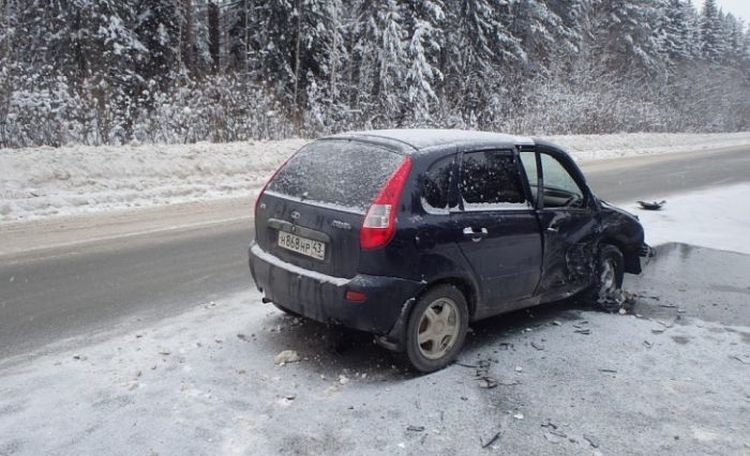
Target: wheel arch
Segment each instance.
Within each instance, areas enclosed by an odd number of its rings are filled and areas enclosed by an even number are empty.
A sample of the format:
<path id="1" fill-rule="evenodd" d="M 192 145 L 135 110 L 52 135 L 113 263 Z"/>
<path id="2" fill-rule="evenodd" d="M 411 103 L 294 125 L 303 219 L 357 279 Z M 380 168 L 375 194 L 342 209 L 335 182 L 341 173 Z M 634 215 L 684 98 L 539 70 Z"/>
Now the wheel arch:
<path id="1" fill-rule="evenodd" d="M 446 277 L 442 277 L 429 282 L 419 291 L 415 297 L 415 299 L 419 299 L 424 294 L 438 286 L 443 285 L 451 285 L 457 288 L 462 293 L 466 300 L 469 314 L 470 321 L 473 320 L 478 304 L 479 297 L 478 292 L 474 284 L 468 278 L 457 276 L 448 276 Z"/>
<path id="2" fill-rule="evenodd" d="M 609 235 L 601 238 L 599 242 L 600 245 L 611 245 L 617 248 L 623 256 L 624 262 L 624 272 L 628 273 L 637 274 L 641 272 L 639 248 L 633 248 L 629 243 L 618 237 Z"/>

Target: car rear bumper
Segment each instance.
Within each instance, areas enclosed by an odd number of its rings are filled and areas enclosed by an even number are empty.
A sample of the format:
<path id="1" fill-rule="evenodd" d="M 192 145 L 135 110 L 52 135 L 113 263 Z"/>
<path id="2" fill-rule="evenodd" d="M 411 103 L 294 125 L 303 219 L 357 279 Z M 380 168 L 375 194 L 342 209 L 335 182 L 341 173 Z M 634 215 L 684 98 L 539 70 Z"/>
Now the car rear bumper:
<path id="1" fill-rule="evenodd" d="M 249 249 L 249 264 L 251 273 L 257 287 L 268 300 L 290 310 L 317 321 L 328 323 L 333 323 L 379 335 L 389 334 L 389 338 L 396 346 L 400 345 L 400 331 L 393 330 L 403 327 L 408 305 L 423 286 L 421 282 L 391 277 L 364 275 L 357 275 L 352 278 L 339 278 L 304 269 L 282 260 L 260 248 L 257 244 L 253 243 Z M 347 301 L 345 297 L 347 290 L 362 292 L 368 296 L 364 302 Z"/>

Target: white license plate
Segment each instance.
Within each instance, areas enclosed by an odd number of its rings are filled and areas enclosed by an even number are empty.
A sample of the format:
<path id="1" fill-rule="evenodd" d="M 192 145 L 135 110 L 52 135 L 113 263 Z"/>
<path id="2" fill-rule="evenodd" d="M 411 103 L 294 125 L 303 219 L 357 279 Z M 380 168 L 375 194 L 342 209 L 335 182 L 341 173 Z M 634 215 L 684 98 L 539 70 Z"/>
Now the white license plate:
<path id="1" fill-rule="evenodd" d="M 325 260 L 325 254 L 326 244 L 322 242 L 313 240 L 295 235 L 287 232 L 279 231 L 278 240 L 278 245 L 283 248 L 320 260 Z"/>

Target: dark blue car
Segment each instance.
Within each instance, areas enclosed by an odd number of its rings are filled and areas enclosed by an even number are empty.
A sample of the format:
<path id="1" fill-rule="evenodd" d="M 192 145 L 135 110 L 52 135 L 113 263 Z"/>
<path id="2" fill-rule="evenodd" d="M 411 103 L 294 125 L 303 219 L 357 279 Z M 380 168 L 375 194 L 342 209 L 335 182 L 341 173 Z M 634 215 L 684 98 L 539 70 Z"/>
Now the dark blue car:
<path id="1" fill-rule="evenodd" d="M 406 353 L 415 368 L 426 373 L 447 366 L 461 350 L 469 322 L 579 294 L 608 311 L 617 310 L 620 301 L 605 298 L 620 289 L 624 273 L 641 273 L 640 257 L 646 249 L 643 230 L 637 218 L 598 199 L 588 188 L 584 176 L 569 155 L 549 142 L 494 133 L 452 130 L 382 130 L 341 134 L 324 138 L 305 146 L 280 167 L 257 198 L 255 210 L 256 235 L 249 254 L 252 275 L 266 302 L 271 302 L 284 311 L 373 333 L 381 346 Z"/>

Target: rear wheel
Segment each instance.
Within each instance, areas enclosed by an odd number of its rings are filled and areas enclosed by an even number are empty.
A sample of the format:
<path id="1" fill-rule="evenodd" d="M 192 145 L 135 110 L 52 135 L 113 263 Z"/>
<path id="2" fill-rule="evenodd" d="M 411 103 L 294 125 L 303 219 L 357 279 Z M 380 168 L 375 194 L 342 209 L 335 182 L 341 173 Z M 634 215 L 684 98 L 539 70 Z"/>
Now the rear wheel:
<path id="1" fill-rule="evenodd" d="M 468 309 L 465 297 L 454 285 L 439 285 L 421 296 L 412 310 L 407 327 L 406 340 L 406 353 L 412 366 L 422 372 L 430 372 L 441 369 L 453 361 L 463 347 L 468 327 Z"/>
<path id="2" fill-rule="evenodd" d="M 624 275 L 624 259 L 622 254 L 618 248 L 612 245 L 605 244 L 601 246 L 595 274 L 595 280 L 591 287 L 582 294 L 583 300 L 607 312 L 617 312 L 622 306 L 624 302 L 621 289 Z"/>

